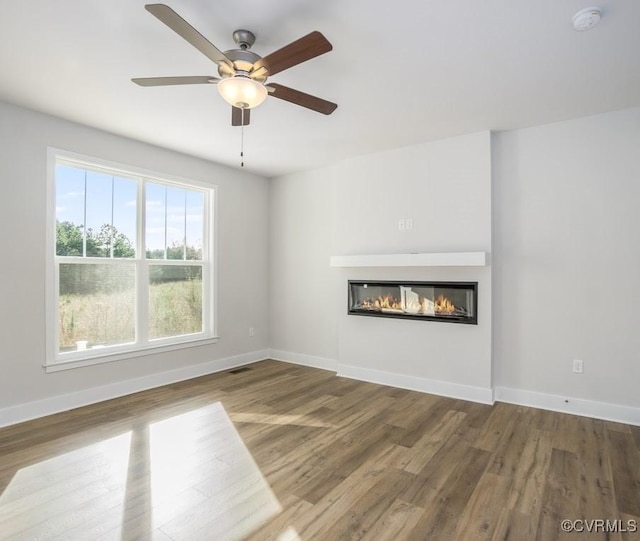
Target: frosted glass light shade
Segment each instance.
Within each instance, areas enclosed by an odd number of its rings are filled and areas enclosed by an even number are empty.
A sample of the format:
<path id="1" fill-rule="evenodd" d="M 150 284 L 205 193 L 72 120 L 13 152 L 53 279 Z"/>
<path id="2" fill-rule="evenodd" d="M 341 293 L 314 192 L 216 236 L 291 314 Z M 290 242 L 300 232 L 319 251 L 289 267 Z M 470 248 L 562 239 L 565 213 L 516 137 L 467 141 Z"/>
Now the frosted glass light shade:
<path id="1" fill-rule="evenodd" d="M 222 79 L 217 85 L 218 90 L 227 103 L 235 107 L 243 109 L 249 109 L 258 106 L 266 99 L 268 92 L 264 85 L 246 76 L 235 76 Z"/>

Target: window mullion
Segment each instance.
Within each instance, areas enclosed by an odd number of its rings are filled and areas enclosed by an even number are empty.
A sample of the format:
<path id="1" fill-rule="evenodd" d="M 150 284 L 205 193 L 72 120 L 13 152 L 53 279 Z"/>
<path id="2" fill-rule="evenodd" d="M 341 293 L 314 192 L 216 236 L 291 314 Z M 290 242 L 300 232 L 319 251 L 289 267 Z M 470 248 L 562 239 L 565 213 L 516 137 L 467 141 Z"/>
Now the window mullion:
<path id="1" fill-rule="evenodd" d="M 109 236 L 110 240 L 109 245 L 109 257 L 112 258 L 114 257 L 114 222 L 115 190 L 115 178 L 112 174 L 111 179 L 111 226 L 109 230 Z"/>
<path id="2" fill-rule="evenodd" d="M 167 206 L 167 200 L 168 188 L 165 184 L 164 189 L 165 193 L 164 198 L 164 259 L 166 260 L 168 259 L 167 254 L 167 215 L 168 211 Z"/>
<path id="3" fill-rule="evenodd" d="M 204 199 L 203 212 L 204 210 L 203 225 L 202 258 L 204 267 L 203 270 L 203 319 L 208 328 L 216 333 L 217 322 L 215 309 L 216 305 L 215 300 L 215 296 L 217 293 L 215 268 L 216 270 L 215 253 L 214 245 L 216 220 L 217 216 L 216 209 L 216 200 L 217 192 L 210 191 Z"/>
<path id="4" fill-rule="evenodd" d="M 87 172 L 85 169 L 84 174 L 84 183 L 83 206 L 83 227 L 82 225 L 83 233 L 83 249 L 82 256 L 85 257 L 87 256 L 87 252 L 86 248 L 87 242 L 87 209 L 86 211 L 87 203 Z"/>
<path id="5" fill-rule="evenodd" d="M 187 260 L 187 192 L 185 189 L 184 194 L 184 221 L 183 250 L 183 260 Z"/>
<path id="6" fill-rule="evenodd" d="M 137 207 L 138 205 L 137 242 L 138 248 L 136 256 L 136 325 L 136 334 L 139 344 L 144 345 L 148 344 L 148 307 L 149 303 L 148 296 L 149 280 L 148 263 L 146 257 L 146 180 L 142 178 L 139 185 Z"/>
<path id="7" fill-rule="evenodd" d="M 137 246 L 136 257 L 139 260 L 144 260 L 146 257 L 146 246 L 145 242 L 146 234 L 146 180 L 141 179 L 138 187 L 137 202 L 137 224 L 136 228 L 137 232 L 136 242 Z"/>
<path id="8" fill-rule="evenodd" d="M 149 341 L 149 331 L 148 327 L 149 311 L 149 266 L 147 260 L 137 260 L 136 277 L 137 299 L 136 313 L 137 315 L 136 321 L 138 342 L 142 345 L 147 345 Z"/>

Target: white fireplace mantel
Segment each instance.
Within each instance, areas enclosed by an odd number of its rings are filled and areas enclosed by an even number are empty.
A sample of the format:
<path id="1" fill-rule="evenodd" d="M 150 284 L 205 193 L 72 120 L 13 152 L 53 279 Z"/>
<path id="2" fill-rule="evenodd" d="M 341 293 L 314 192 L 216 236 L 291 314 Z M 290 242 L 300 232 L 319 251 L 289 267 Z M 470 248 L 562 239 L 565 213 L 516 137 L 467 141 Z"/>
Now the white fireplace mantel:
<path id="1" fill-rule="evenodd" d="M 415 253 L 393 254 L 356 255 L 330 256 L 330 267 L 430 267 L 434 266 L 443 267 L 471 266 L 476 267 L 489 265 L 488 252 L 438 252 L 436 253 Z"/>

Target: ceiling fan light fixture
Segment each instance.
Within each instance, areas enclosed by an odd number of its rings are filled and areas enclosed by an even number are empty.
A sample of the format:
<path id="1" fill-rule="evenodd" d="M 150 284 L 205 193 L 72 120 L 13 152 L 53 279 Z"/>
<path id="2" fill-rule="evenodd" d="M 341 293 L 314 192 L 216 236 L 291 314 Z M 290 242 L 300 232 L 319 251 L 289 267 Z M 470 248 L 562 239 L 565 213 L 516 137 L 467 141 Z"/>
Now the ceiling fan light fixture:
<path id="1" fill-rule="evenodd" d="M 268 92 L 264 85 L 244 75 L 236 75 L 236 76 L 224 78 L 218 82 L 217 86 L 218 90 L 225 101 L 234 107 L 242 109 L 250 109 L 259 105 L 266 99 Z"/>

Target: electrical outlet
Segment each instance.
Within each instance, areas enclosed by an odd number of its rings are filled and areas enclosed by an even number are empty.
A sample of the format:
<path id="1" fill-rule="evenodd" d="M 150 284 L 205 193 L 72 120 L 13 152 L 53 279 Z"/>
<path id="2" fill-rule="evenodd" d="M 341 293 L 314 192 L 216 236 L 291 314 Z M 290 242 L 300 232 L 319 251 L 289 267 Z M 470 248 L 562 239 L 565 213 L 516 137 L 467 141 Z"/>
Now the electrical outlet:
<path id="1" fill-rule="evenodd" d="M 400 231 L 404 231 L 405 229 L 405 220 L 403 219 L 399 219 L 398 222 L 398 230 Z"/>
<path id="2" fill-rule="evenodd" d="M 406 218 L 405 221 L 405 226 L 406 230 L 412 230 L 413 228 L 413 219 L 411 218 Z"/>
<path id="3" fill-rule="evenodd" d="M 254 328 L 252 327 L 250 327 L 248 332 L 250 337 L 253 337 L 255 333 Z"/>
<path id="4" fill-rule="evenodd" d="M 577 374 L 582 374 L 583 372 L 583 361 L 581 360 L 573 360 L 573 372 Z"/>

